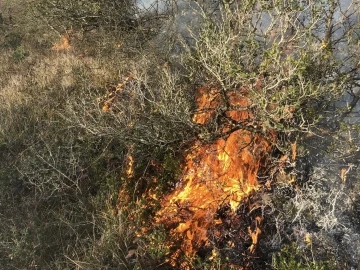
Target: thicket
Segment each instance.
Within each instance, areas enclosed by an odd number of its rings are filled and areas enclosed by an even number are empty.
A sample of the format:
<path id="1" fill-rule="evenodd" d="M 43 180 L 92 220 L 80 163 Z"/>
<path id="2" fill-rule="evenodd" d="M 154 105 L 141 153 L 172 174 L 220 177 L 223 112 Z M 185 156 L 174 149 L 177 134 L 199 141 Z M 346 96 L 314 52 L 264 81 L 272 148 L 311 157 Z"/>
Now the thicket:
<path id="1" fill-rule="evenodd" d="M 11 0 L 0 3 L 0 221 L 0 265 L 5 269 L 156 269 L 170 269 L 164 260 L 169 248 L 162 245 L 166 232 L 157 227 L 140 236 L 141 229 L 151 227 L 151 217 L 159 207 L 159 201 L 147 199 L 143 194 L 153 188 L 159 198 L 174 187 L 179 171 L 183 149 L 195 139 L 210 141 L 223 135 L 216 127 L 227 121 L 233 130 L 244 128 L 265 135 L 268 130 L 277 130 L 280 140 L 274 147 L 274 169 L 279 155 L 290 153 L 286 138 L 310 130 L 322 109 L 345 89 L 352 91 L 357 84 L 359 63 L 358 32 L 358 3 L 354 1 L 349 9 L 337 1 L 220 1 L 215 4 L 186 2 L 164 3 L 170 8 L 164 13 L 140 11 L 133 1 L 92 0 L 88 1 L 54 1 L 42 0 L 22 1 Z M 204 126 L 198 126 L 191 121 L 195 108 L 195 88 L 204 84 L 216 87 L 222 92 L 222 103 L 212 121 Z M 281 227 L 267 226 L 276 233 L 264 238 L 266 248 L 277 252 L 284 243 L 282 230 L 292 210 L 279 208 L 287 197 L 263 196 L 263 207 Z M 245 87 L 251 100 L 249 107 L 255 117 L 252 124 L 231 121 L 225 112 L 231 110 L 226 92 Z M 293 256 L 290 247 L 272 262 L 273 269 L 282 269 L 303 263 L 308 265 L 296 269 L 323 269 L 323 263 L 316 263 L 308 251 Z M 176 25 L 183 21 L 180 8 L 196 16 L 197 25 Z M 68 40 L 71 48 L 61 51 L 51 50 L 61 35 Z M 102 102 L 111 99 L 109 95 L 122 81 L 124 85 L 105 111 Z M 201 263 L 200 269 L 221 269 L 221 262 Z M 134 176 L 127 175 L 130 154 L 135 161 Z"/>

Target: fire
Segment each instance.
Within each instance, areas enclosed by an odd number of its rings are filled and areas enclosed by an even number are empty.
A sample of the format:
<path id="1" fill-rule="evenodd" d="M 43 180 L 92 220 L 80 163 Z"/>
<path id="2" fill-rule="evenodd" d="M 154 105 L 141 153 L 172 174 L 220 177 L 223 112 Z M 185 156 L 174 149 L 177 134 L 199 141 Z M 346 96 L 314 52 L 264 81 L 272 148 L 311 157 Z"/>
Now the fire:
<path id="1" fill-rule="evenodd" d="M 162 201 L 162 209 L 156 214 L 156 221 L 163 224 L 170 229 L 171 244 L 179 243 L 182 253 L 191 258 L 203 246 L 209 246 L 208 231 L 215 226 L 222 223 L 221 219 L 216 219 L 216 211 L 220 206 L 229 205 L 233 213 L 237 209 L 242 200 L 251 193 L 259 189 L 257 174 L 262 160 L 271 147 L 271 143 L 262 136 L 241 128 L 231 131 L 231 125 L 223 124 L 221 128 L 224 135 L 212 142 L 206 143 L 198 141 L 189 149 L 185 158 L 183 173 L 176 189 Z M 216 89 L 201 88 L 198 92 L 197 101 L 198 109 L 194 115 L 193 121 L 202 125 L 209 123 L 216 114 L 219 107 L 224 102 L 222 93 Z M 225 113 L 226 117 L 234 122 L 247 124 L 254 118 L 248 108 L 251 104 L 246 92 L 239 90 L 226 93 L 225 97 L 231 106 Z M 252 241 L 249 251 L 254 252 L 261 231 L 259 227 L 261 220 L 260 216 L 256 221 L 256 226 L 253 231 L 249 226 L 248 231 Z M 169 260 L 171 264 L 175 265 L 179 255 L 173 254 Z M 175 254 L 179 254 L 178 250 Z"/>
<path id="2" fill-rule="evenodd" d="M 128 151 L 125 158 L 125 166 L 123 171 L 125 176 L 128 178 L 126 179 L 130 179 L 134 177 L 134 159 L 132 154 L 133 152 L 134 145 L 130 145 L 128 149 Z"/>
<path id="3" fill-rule="evenodd" d="M 252 254 L 255 250 L 256 246 L 258 242 L 258 236 L 260 235 L 261 231 L 259 227 L 262 220 L 262 217 L 257 216 L 255 220 L 256 220 L 255 228 L 253 231 L 249 225 L 248 229 L 249 235 L 250 235 L 252 240 L 252 244 L 249 249 Z"/>
<path id="4" fill-rule="evenodd" d="M 132 178 L 134 175 L 134 160 L 132 155 L 130 154 L 128 154 L 126 158 L 127 158 L 127 161 L 125 173 L 128 178 Z"/>
<path id="5" fill-rule="evenodd" d="M 66 52 L 70 51 L 71 47 L 69 40 L 69 35 L 71 32 L 72 31 L 67 31 L 67 33 L 61 36 L 60 40 L 53 45 L 52 50 L 58 52 Z"/>
<path id="6" fill-rule="evenodd" d="M 124 89 L 128 83 L 130 81 L 134 79 L 134 77 L 130 72 L 122 81 L 115 86 L 111 87 L 108 91 L 110 93 L 108 93 L 102 97 L 98 98 L 97 101 L 101 107 L 101 108 L 103 112 L 111 112 L 113 109 L 113 105 L 121 96 L 121 94 L 124 94 Z"/>
<path id="7" fill-rule="evenodd" d="M 248 97 L 247 89 L 243 89 L 236 91 L 230 91 L 223 95 L 221 91 L 215 88 L 200 88 L 198 91 L 196 100 L 198 108 L 193 117 L 193 121 L 198 124 L 207 124 L 215 115 L 217 110 L 224 102 L 224 98 L 228 101 L 231 106 L 231 108 L 226 111 L 226 116 L 230 119 L 234 121 L 248 120 L 253 118 L 252 114 L 247 108 L 251 105 L 251 101 Z"/>

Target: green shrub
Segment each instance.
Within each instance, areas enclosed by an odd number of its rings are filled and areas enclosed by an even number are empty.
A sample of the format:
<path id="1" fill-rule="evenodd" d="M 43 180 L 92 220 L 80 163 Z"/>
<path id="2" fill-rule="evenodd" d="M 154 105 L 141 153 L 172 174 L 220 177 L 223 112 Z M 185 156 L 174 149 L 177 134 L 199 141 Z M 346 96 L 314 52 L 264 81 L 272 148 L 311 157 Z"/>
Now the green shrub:
<path id="1" fill-rule="evenodd" d="M 316 270 L 335 269 L 334 266 L 330 267 L 331 264 L 327 262 L 316 261 L 312 258 L 309 258 L 304 251 L 298 249 L 295 244 L 287 245 L 279 252 L 273 255 L 272 269 L 281 270 L 286 270 L 290 269 L 299 270 Z"/>

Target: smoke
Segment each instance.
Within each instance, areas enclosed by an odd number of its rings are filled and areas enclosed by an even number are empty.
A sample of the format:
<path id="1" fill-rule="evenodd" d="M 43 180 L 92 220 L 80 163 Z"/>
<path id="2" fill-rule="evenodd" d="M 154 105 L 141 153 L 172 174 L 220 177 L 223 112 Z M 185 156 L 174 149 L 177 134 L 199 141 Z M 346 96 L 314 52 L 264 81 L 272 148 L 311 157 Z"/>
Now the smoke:
<path id="1" fill-rule="evenodd" d="M 171 55 L 176 57 L 184 51 L 184 46 L 193 46 L 195 43 L 195 39 L 198 35 L 201 27 L 201 23 L 203 22 L 204 14 L 214 16 L 218 13 L 220 6 L 220 1 L 216 0 L 190 1 L 192 0 L 137 0 L 136 3 L 139 10 L 139 15 L 142 16 L 150 14 L 158 14 L 156 15 L 167 17 L 164 21 L 159 33 L 153 40 L 153 44 L 155 45 L 156 49 L 162 52 L 166 51 L 169 47 L 169 42 L 173 42 L 171 46 Z"/>
<path id="2" fill-rule="evenodd" d="M 146 12 L 165 13 L 168 8 L 167 1 L 161 0 L 136 0 L 136 6 L 139 8 L 140 12 Z"/>

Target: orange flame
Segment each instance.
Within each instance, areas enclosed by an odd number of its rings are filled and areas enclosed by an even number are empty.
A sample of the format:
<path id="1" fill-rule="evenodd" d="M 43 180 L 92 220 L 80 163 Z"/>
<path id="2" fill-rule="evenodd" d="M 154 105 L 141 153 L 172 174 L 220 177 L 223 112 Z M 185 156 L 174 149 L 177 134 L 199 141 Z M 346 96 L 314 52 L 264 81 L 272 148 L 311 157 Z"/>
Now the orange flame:
<path id="1" fill-rule="evenodd" d="M 130 72 L 129 75 L 125 77 L 122 81 L 115 86 L 114 86 L 107 90 L 110 92 L 108 93 L 102 97 L 98 98 L 97 100 L 100 105 L 103 112 L 111 112 L 113 108 L 113 104 L 119 97 L 124 91 L 124 87 L 126 86 L 128 82 L 134 79 L 134 77 Z"/>
<path id="2" fill-rule="evenodd" d="M 259 227 L 261 222 L 263 218 L 258 216 L 255 220 L 256 220 L 255 228 L 253 231 L 249 225 L 248 229 L 249 235 L 250 235 L 252 240 L 252 244 L 249 249 L 250 251 L 250 253 L 254 253 L 256 246 L 258 242 L 258 236 L 260 235 L 261 231 Z"/>
<path id="3" fill-rule="evenodd" d="M 207 124 L 215 115 L 217 110 L 224 102 L 224 98 L 228 101 L 232 108 L 226 111 L 226 116 L 235 121 L 239 121 L 253 118 L 253 114 L 246 109 L 251 105 L 251 102 L 247 96 L 247 92 L 243 89 L 236 91 L 230 91 L 223 95 L 222 95 L 221 91 L 215 88 L 200 88 L 197 93 L 196 101 L 198 108 L 193 117 L 193 121 L 198 124 Z"/>
<path id="4" fill-rule="evenodd" d="M 132 155 L 130 154 L 128 154 L 127 157 L 127 161 L 126 168 L 125 172 L 127 177 L 130 178 L 132 178 L 134 175 L 134 160 Z"/>
<path id="5" fill-rule="evenodd" d="M 270 142 L 261 136 L 244 129 L 239 129 L 210 143 L 203 144 L 198 140 L 188 151 L 182 176 L 175 191 L 164 199 L 162 203 L 162 209 L 156 214 L 156 222 L 164 224 L 170 229 L 170 235 L 173 243 L 180 243 L 181 250 L 187 257 L 192 257 L 200 247 L 209 245 L 207 233 L 210 228 L 222 222 L 214 217 L 217 209 L 222 205 L 229 205 L 234 213 L 243 198 L 259 188 L 257 176 L 261 161 L 266 153 L 270 150 Z M 206 124 L 216 115 L 216 111 L 223 102 L 221 92 L 216 89 L 199 88 L 197 99 L 198 109 L 193 117 L 193 121 L 199 124 Z M 253 115 L 247 108 L 252 104 L 244 92 L 239 90 L 226 93 L 226 98 L 231 107 L 224 114 L 233 121 L 245 123 L 253 119 Z M 259 227 L 260 222 L 257 218 L 257 225 L 254 231 L 248 228 L 252 241 L 250 252 L 254 252 L 261 231 Z M 179 255 L 172 254 L 170 262 L 174 266 Z M 221 131 L 226 132 L 230 130 L 228 126 L 223 126 Z"/>
<path id="6" fill-rule="evenodd" d="M 59 52 L 66 52 L 70 51 L 71 47 L 69 40 L 69 35 L 70 31 L 69 30 L 66 34 L 62 35 L 59 41 L 55 43 L 51 49 L 54 51 Z"/>
<path id="7" fill-rule="evenodd" d="M 292 143 L 291 144 L 291 160 L 293 163 L 296 159 L 297 153 L 297 145 L 296 141 Z"/>

